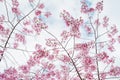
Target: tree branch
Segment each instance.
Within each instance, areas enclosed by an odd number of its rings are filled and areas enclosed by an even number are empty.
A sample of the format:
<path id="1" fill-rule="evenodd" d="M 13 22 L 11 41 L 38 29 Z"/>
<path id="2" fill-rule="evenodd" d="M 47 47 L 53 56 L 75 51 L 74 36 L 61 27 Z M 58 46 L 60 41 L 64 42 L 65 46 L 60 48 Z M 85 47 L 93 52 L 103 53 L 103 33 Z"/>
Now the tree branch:
<path id="1" fill-rule="evenodd" d="M 4 52 L 10 39 L 12 35 L 12 34 L 19 23 L 22 21 L 29 15 L 36 9 L 40 1 L 40 0 L 39 1 L 36 7 L 33 9 L 21 19 L 17 22 L 15 26 L 13 26 L 13 28 L 8 37 L 3 48 L 3 50 Z M 3 54 L 1 55 L 0 62 L 2 60 L 4 53 L 3 51 Z"/>
<path id="2" fill-rule="evenodd" d="M 73 65 L 77 73 L 80 80 L 82 80 L 82 78 L 75 64 L 74 60 L 73 60 L 68 52 L 58 39 L 51 33 L 46 30 L 45 29 L 46 32 L 56 39 L 64 50 L 65 51 L 72 62 Z"/>

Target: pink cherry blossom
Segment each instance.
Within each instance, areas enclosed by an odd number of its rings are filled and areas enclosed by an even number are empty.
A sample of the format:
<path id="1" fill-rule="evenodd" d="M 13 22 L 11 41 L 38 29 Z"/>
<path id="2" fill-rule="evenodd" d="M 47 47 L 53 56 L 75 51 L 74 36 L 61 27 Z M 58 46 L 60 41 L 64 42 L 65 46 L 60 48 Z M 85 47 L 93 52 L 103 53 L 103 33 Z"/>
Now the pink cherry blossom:
<path id="1" fill-rule="evenodd" d="M 0 55 L 2 55 L 4 51 L 0 50 Z"/>
<path id="2" fill-rule="evenodd" d="M 88 11 L 88 5 L 84 2 L 86 1 L 82 1 L 81 4 L 82 4 L 81 9 L 82 14 L 83 13 L 87 13 Z"/>
<path id="3" fill-rule="evenodd" d="M 107 27 L 109 25 L 108 20 L 109 22 L 109 19 L 106 15 L 103 19 L 103 27 Z"/>
<path id="4" fill-rule="evenodd" d="M 44 14 L 47 18 L 51 16 L 52 14 L 49 12 L 45 12 L 45 14 Z"/>
<path id="5" fill-rule="evenodd" d="M 93 80 L 94 79 L 92 74 L 91 73 L 87 73 L 85 76 L 86 79 L 89 80 Z"/>
<path id="6" fill-rule="evenodd" d="M 12 5 L 16 7 L 20 6 L 19 5 L 19 2 L 16 0 L 12 0 Z"/>
<path id="7" fill-rule="evenodd" d="M 112 67 L 111 68 L 109 74 L 113 76 L 119 76 L 120 74 L 120 67 L 116 67 L 118 66 L 114 67 L 115 66 Z"/>
<path id="8" fill-rule="evenodd" d="M 30 3 L 35 1 L 33 0 L 29 0 Z"/>
<path id="9" fill-rule="evenodd" d="M 100 61 L 105 60 L 107 60 L 109 57 L 106 52 L 102 52 L 98 54 L 97 55 L 97 56 Z"/>
<path id="10" fill-rule="evenodd" d="M 20 11 L 19 11 L 18 7 L 12 7 L 12 12 L 18 15 L 20 15 Z"/>
<path id="11" fill-rule="evenodd" d="M 118 36 L 118 39 L 117 39 L 120 44 L 120 36 Z"/>
<path id="12" fill-rule="evenodd" d="M 43 9 L 45 7 L 43 3 L 42 3 L 38 5 L 38 8 Z"/>
<path id="13" fill-rule="evenodd" d="M 35 15 L 39 16 L 41 13 L 41 11 L 40 10 L 36 10 L 35 13 Z"/>
<path id="14" fill-rule="evenodd" d="M 38 0 L 30 0 L 26 1 L 18 0 L 11 0 L 10 2 L 7 0 L 0 0 L 0 5 L 1 9 L 0 16 L 0 69 L 0 80 L 95 80 L 118 79 L 120 75 L 120 67 L 118 63 L 118 59 L 119 55 L 117 46 L 119 46 L 120 41 L 120 37 L 119 33 L 118 26 L 114 24 L 112 25 L 109 17 L 102 14 L 103 8 L 103 0 L 93 2 L 89 0 L 82 0 L 78 1 L 79 6 L 75 7 L 76 5 L 73 6 L 68 9 L 63 6 L 59 6 L 61 9 L 60 17 L 58 14 L 59 10 L 56 5 L 49 4 L 49 1 L 47 3 L 40 3 L 45 1 Z M 52 12 L 50 8 L 54 8 L 56 13 Z"/>
<path id="15" fill-rule="evenodd" d="M 103 10 L 103 1 L 99 2 L 98 2 L 96 6 L 96 10 L 100 12 Z"/>
<path id="16" fill-rule="evenodd" d="M 3 0 L 0 0 L 0 2 L 3 2 Z"/>
<path id="17" fill-rule="evenodd" d="M 15 35 L 16 40 L 15 38 L 15 40 L 19 42 L 25 43 L 25 36 L 17 33 Z"/>
<path id="18" fill-rule="evenodd" d="M 86 68 L 87 67 L 93 64 L 94 60 L 90 57 L 85 57 L 83 60 L 83 64 Z"/>
<path id="19" fill-rule="evenodd" d="M 0 18 L 0 23 L 4 21 L 5 20 L 5 16 L 3 15 L 1 15 Z"/>
<path id="20" fill-rule="evenodd" d="M 27 73 L 29 72 L 30 68 L 30 67 L 26 65 L 21 65 L 23 66 L 20 66 L 21 71 L 26 74 Z"/>
<path id="21" fill-rule="evenodd" d="M 4 30 L 4 28 L 1 24 L 0 27 L 0 32 Z"/>

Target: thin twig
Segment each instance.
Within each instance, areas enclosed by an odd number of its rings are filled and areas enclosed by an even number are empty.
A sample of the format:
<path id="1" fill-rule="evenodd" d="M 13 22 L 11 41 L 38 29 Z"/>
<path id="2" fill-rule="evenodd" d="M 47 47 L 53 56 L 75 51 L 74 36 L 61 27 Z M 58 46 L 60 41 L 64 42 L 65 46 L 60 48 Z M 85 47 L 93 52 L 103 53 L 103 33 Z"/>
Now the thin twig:
<path id="1" fill-rule="evenodd" d="M 56 39 L 64 50 L 65 51 L 72 62 L 73 65 L 77 73 L 80 80 L 82 80 L 82 78 L 75 64 L 75 63 L 68 52 L 58 39 L 51 33 L 44 29 L 46 32 Z"/>
<path id="2" fill-rule="evenodd" d="M 8 20 L 9 22 L 9 17 L 7 4 L 6 5 L 6 0 L 4 0 L 4 3 L 7 15 Z"/>
<path id="3" fill-rule="evenodd" d="M 95 53 L 97 54 L 98 53 L 97 48 L 97 42 L 96 44 L 97 40 L 97 37 L 98 39 L 97 34 L 97 33 L 93 25 L 90 17 L 89 18 L 89 14 L 88 16 L 90 21 L 90 24 L 93 29 L 94 33 L 95 45 Z M 99 66 L 98 59 L 96 56 L 96 60 L 97 70 L 98 80 L 102 80 L 100 78 Z"/>
<path id="4" fill-rule="evenodd" d="M 3 50 L 4 52 L 10 39 L 12 35 L 12 34 L 19 23 L 22 21 L 29 15 L 36 9 L 40 1 L 40 0 L 39 1 L 36 7 L 33 9 L 26 15 L 21 19 L 18 21 L 18 23 L 14 26 L 7 39 L 4 46 Z M 1 55 L 0 62 L 2 60 L 4 53 Z"/>

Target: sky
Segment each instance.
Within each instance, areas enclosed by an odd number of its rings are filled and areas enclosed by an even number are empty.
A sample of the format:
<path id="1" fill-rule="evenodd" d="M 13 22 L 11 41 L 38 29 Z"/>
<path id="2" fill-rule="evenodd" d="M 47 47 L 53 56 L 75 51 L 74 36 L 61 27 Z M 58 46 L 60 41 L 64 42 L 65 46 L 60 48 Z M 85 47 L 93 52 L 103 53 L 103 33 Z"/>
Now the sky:
<path id="1" fill-rule="evenodd" d="M 49 31 L 52 31 L 50 32 L 57 35 L 55 36 L 59 35 L 59 32 L 66 27 L 62 19 L 61 17 L 60 19 L 60 12 L 64 11 L 62 10 L 68 10 L 66 11 L 70 12 L 70 14 L 76 18 L 79 18 L 81 14 L 80 11 L 80 0 L 41 0 L 41 2 L 45 4 L 45 11 L 50 11 L 52 13 L 51 17 L 44 21 L 48 24 L 49 28 Z M 104 9 L 102 14 L 105 15 L 106 15 L 110 18 L 110 22 L 114 24 L 116 24 L 120 31 L 120 0 L 104 0 Z M 17 54 L 13 56 L 15 56 L 15 60 L 16 59 L 20 56 L 22 56 L 16 61 L 20 61 L 19 62 L 21 65 L 23 60 L 24 61 L 23 57 L 21 57 L 25 55 Z M 29 7 L 25 7 L 26 5 L 26 1 L 24 0 L 20 0 L 24 2 L 23 6 L 21 6 L 23 9 L 23 11 L 27 12 L 28 9 L 29 11 Z M 0 65 L 0 70 L 3 70 L 3 66 L 5 65 L 1 64 Z M 100 1 L 98 0 L 87 0 L 90 1 L 93 3 L 97 1 Z M 33 42 L 27 42 L 30 43 L 35 43 Z M 117 54 L 119 55 L 119 51 L 120 52 L 119 50 Z M 16 53 L 19 53 L 19 51 L 17 52 L 16 50 Z M 4 11 L 2 8 L 1 11 Z M 41 37 L 43 37 L 42 35 Z M 8 56 L 10 56 L 9 54 Z"/>
<path id="2" fill-rule="evenodd" d="M 104 5 L 105 3 L 104 7 L 105 5 L 104 10 L 104 14 L 110 17 L 111 22 L 119 26 L 117 27 L 120 27 L 120 6 L 119 2 L 120 2 L 119 0 L 104 0 Z"/>

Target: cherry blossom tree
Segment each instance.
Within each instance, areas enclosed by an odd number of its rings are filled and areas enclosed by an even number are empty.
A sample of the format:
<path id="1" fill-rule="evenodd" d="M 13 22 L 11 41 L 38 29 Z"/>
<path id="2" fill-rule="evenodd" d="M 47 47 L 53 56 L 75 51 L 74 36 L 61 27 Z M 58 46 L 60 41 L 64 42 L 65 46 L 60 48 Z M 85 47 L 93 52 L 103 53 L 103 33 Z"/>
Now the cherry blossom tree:
<path id="1" fill-rule="evenodd" d="M 81 16 L 77 18 L 73 17 L 69 11 L 64 10 L 60 13 L 60 17 L 63 21 L 65 28 L 60 32 L 58 37 L 49 30 L 49 26 L 45 21 L 50 17 L 55 16 L 49 11 L 45 10 L 45 5 L 39 0 L 28 0 L 24 1 L 18 0 L 0 0 L 0 4 L 3 9 L 0 12 L 0 64 L 5 68 L 0 71 L 0 80 L 99 80 L 120 79 L 120 66 L 116 65 L 117 62 L 114 54 L 116 54 L 116 45 L 120 43 L 120 38 L 119 31 L 115 24 L 111 24 L 108 16 L 103 16 L 103 5 L 104 1 L 99 1 L 94 4 L 90 6 L 88 0 L 80 0 L 80 10 Z M 19 64 L 18 61 L 20 62 L 24 61 L 24 64 Z M 21 56 L 16 54 L 23 54 Z M 30 10 L 25 10 L 28 8 Z"/>

